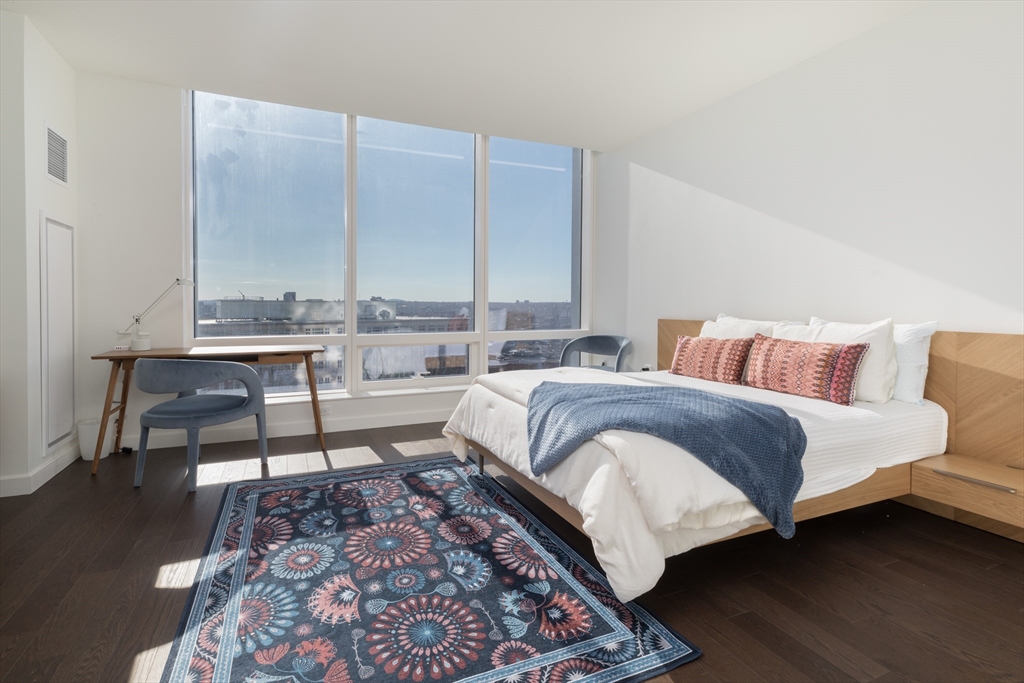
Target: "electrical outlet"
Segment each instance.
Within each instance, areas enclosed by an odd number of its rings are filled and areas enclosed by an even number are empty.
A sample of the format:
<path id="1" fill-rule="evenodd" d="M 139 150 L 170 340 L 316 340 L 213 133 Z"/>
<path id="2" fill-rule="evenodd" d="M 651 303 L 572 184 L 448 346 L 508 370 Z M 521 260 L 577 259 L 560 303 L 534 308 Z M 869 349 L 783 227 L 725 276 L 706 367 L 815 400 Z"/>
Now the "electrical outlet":
<path id="1" fill-rule="evenodd" d="M 330 406 L 322 405 L 320 407 L 320 414 L 323 418 L 323 416 L 328 416 L 331 414 L 331 410 Z"/>

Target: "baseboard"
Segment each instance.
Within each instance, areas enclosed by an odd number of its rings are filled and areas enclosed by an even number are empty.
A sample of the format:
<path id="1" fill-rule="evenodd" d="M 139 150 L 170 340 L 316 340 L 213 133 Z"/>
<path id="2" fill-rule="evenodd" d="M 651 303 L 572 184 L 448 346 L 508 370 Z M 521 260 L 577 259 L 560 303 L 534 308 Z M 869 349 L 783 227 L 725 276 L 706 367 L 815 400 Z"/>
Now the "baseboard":
<path id="1" fill-rule="evenodd" d="M 0 477 L 0 497 L 5 497 L 31 494 L 59 472 L 76 460 L 80 457 L 77 437 L 75 437 L 60 446 L 59 450 L 45 458 L 43 463 L 31 472 L 23 475 Z"/>
<path id="2" fill-rule="evenodd" d="M 452 415 L 451 407 L 418 411 L 360 416 L 345 416 L 323 417 L 323 424 L 325 433 L 447 421 Z M 201 443 L 213 443 L 253 440 L 257 437 L 254 417 L 231 423 L 201 430 Z M 287 422 L 278 421 L 268 424 L 268 438 L 284 437 L 315 434 L 311 417 Z M 150 430 L 148 448 L 162 448 L 186 446 L 186 435 L 184 430 Z M 126 431 L 122 436 L 122 446 L 137 448 L 139 432 L 136 424 L 134 431 Z"/>
<path id="3" fill-rule="evenodd" d="M 403 410 L 371 414 L 324 416 L 323 423 L 325 432 L 333 432 L 448 421 L 454 409 L 453 405 L 419 410 Z M 79 457 L 78 441 L 76 437 L 61 445 L 60 450 L 47 457 L 41 465 L 28 474 L 0 477 L 0 497 L 14 496 L 31 494 L 51 478 Z M 202 429 L 202 443 L 214 443 L 256 440 L 255 418 L 250 418 L 236 422 Z M 268 420 L 268 438 L 315 434 L 311 416 L 303 414 L 301 418 L 290 420 Z M 149 441 L 149 448 L 161 448 L 186 446 L 185 430 L 151 430 Z M 122 446 L 137 449 L 139 430 L 137 422 L 122 434 Z M 308 407 L 302 407 L 301 413 L 308 411 Z"/>

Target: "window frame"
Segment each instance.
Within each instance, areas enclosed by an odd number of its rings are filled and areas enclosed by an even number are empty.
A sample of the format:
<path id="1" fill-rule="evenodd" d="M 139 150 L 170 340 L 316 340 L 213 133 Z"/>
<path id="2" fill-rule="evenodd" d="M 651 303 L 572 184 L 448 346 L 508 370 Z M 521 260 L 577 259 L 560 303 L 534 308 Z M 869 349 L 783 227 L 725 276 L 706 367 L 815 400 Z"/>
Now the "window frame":
<path id="1" fill-rule="evenodd" d="M 474 329 L 470 331 L 390 334 L 358 334 L 357 329 L 357 256 L 358 148 L 356 130 L 357 115 L 344 114 L 346 131 L 345 206 L 345 334 L 196 337 L 197 287 L 183 298 L 183 347 L 197 347 L 314 344 L 344 347 L 345 389 L 317 391 L 322 400 L 376 396 L 398 393 L 465 388 L 478 376 L 488 374 L 488 343 L 541 339 L 571 339 L 591 334 L 592 316 L 594 185 L 593 152 L 582 148 L 580 202 L 580 328 L 554 330 L 548 329 L 499 331 L 488 331 L 489 292 L 488 257 L 489 135 L 474 134 Z M 466 345 L 469 356 L 467 375 L 367 381 L 362 380 L 362 350 L 369 347 L 439 345 Z M 193 127 L 193 91 L 185 91 L 183 99 L 183 271 L 196 278 L 195 201 L 195 143 Z M 275 393 L 270 401 L 277 403 L 309 401 L 308 390 Z"/>

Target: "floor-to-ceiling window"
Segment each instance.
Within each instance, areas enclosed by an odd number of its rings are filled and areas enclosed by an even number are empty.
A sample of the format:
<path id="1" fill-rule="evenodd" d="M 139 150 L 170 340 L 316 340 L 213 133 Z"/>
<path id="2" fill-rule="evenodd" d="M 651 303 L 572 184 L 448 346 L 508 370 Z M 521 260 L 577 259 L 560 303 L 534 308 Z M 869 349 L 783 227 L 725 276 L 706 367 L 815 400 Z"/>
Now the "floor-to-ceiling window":
<path id="1" fill-rule="evenodd" d="M 319 390 L 361 390 L 463 384 L 480 373 L 555 366 L 565 342 L 588 331 L 585 297 L 585 183 L 587 155 L 580 149 L 419 126 L 196 92 L 192 94 L 193 172 L 194 176 L 192 249 L 195 283 L 193 338 L 196 344 L 320 343 L 327 349 L 315 363 Z M 305 371 L 299 366 L 260 367 L 269 392 L 305 391 Z"/>

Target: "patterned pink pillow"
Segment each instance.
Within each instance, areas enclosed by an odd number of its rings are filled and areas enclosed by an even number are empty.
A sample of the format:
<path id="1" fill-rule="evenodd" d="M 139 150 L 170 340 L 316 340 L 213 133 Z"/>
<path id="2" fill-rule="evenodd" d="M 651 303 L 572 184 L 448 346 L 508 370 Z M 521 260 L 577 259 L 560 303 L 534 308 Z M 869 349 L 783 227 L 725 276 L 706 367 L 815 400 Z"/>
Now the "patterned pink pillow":
<path id="1" fill-rule="evenodd" d="M 866 343 L 847 344 L 806 342 L 766 337 L 756 333 L 742 384 L 758 388 L 830 401 L 839 404 L 849 406 L 853 405 L 857 377 L 860 364 L 870 345 Z"/>
<path id="2" fill-rule="evenodd" d="M 740 385 L 750 349 L 754 338 L 721 339 L 705 337 L 694 338 L 680 335 L 678 340 L 670 373 L 712 381 Z"/>

